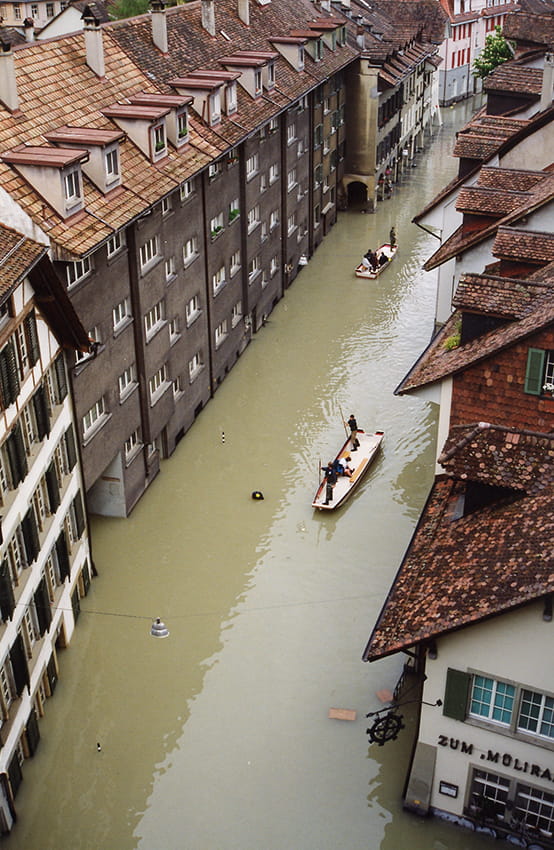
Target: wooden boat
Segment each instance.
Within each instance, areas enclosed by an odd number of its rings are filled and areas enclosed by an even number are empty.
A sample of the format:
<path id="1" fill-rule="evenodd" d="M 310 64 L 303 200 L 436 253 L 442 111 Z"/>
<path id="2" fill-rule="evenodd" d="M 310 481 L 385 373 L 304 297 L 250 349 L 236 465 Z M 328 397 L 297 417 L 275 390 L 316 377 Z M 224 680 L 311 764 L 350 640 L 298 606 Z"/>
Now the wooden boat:
<path id="1" fill-rule="evenodd" d="M 334 510 L 344 503 L 354 491 L 371 465 L 379 449 L 384 436 L 384 431 L 377 431 L 373 434 L 358 430 L 357 437 L 360 444 L 356 451 L 352 451 L 352 442 L 349 436 L 335 458 L 340 460 L 347 457 L 351 458 L 349 465 L 353 470 L 351 476 L 339 475 L 333 491 L 333 499 L 326 505 L 326 483 L 324 478 L 320 483 L 311 506 L 320 510 Z"/>
<path id="2" fill-rule="evenodd" d="M 390 243 L 385 243 L 377 249 L 376 253 L 379 258 L 383 252 L 387 256 L 388 261 L 374 270 L 367 268 L 361 263 L 356 267 L 355 272 L 357 277 L 369 279 L 376 279 L 384 270 L 388 268 L 390 264 L 396 255 L 398 249 L 398 245 L 391 247 Z"/>

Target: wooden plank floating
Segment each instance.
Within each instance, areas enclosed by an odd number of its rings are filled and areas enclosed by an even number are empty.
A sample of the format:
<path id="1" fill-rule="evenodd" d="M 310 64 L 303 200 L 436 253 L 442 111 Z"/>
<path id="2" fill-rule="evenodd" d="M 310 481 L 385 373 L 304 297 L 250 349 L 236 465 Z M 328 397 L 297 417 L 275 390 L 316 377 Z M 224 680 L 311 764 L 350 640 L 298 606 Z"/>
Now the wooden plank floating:
<path id="1" fill-rule="evenodd" d="M 356 720 L 357 712 L 354 710 L 335 708 L 330 708 L 328 714 L 329 719 L 335 719 L 352 721 Z"/>

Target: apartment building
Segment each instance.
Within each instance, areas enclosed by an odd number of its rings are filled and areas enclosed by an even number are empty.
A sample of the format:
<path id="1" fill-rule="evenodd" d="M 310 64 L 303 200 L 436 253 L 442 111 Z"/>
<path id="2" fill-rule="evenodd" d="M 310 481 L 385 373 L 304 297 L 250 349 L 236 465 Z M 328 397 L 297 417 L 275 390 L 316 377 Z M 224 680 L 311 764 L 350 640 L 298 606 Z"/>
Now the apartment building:
<path id="1" fill-rule="evenodd" d="M 89 341 L 48 258 L 46 248 L 8 228 L 0 226 L 0 407 L 0 499 L 2 504 L 0 554 L 0 832 L 9 832 L 16 816 L 14 802 L 23 777 L 25 759 L 33 756 L 40 742 L 40 719 L 49 709 L 48 703 L 60 674 L 58 655 L 71 639 L 80 611 L 80 599 L 87 594 L 93 572 L 86 521 L 83 484 L 66 363 L 66 351 L 72 349 L 87 350 Z"/>

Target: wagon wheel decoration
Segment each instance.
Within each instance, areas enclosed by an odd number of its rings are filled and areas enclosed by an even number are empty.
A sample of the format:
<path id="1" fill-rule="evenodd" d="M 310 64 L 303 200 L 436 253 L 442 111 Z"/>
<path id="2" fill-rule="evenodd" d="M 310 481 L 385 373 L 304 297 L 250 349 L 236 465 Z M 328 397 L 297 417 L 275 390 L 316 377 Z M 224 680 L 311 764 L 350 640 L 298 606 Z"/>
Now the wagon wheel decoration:
<path id="1" fill-rule="evenodd" d="M 377 743 L 380 747 L 388 741 L 396 739 L 400 731 L 404 726 L 402 719 L 402 715 L 396 715 L 393 710 L 383 716 L 376 718 L 372 725 L 366 731 L 371 743 Z"/>

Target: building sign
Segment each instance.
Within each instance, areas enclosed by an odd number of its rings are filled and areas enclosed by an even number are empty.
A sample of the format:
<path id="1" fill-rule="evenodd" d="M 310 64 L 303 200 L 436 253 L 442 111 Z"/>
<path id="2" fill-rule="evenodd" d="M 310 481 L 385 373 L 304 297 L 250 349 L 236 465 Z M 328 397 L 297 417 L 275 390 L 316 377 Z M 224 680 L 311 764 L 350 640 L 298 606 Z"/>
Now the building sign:
<path id="1" fill-rule="evenodd" d="M 453 798 L 457 798 L 459 789 L 457 785 L 443 781 L 440 781 L 439 786 L 439 793 L 440 793 Z"/>
<path id="2" fill-rule="evenodd" d="M 521 761 L 519 757 L 515 757 L 509 753 L 502 753 L 489 749 L 479 753 L 480 760 L 502 766 L 533 777 L 554 783 L 554 770 L 537 764 L 526 761 Z M 473 755 L 474 749 L 474 745 L 446 735 L 438 735 L 438 746 L 469 755 Z"/>

